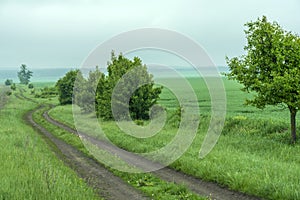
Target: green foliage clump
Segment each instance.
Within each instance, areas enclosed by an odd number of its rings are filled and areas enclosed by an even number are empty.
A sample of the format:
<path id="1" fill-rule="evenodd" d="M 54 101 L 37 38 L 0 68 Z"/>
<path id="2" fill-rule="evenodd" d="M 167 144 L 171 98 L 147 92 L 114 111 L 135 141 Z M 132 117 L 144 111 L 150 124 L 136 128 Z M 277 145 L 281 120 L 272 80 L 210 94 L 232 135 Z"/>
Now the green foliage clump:
<path id="1" fill-rule="evenodd" d="M 58 92 L 56 87 L 45 87 L 43 88 L 42 88 L 40 93 L 37 93 L 35 94 L 35 98 L 49 98 L 54 97 L 58 95 Z M 36 91 L 32 90 L 32 94 L 34 94 L 35 92 Z"/>
<path id="2" fill-rule="evenodd" d="M 235 57 L 231 59 L 226 58 L 230 69 L 230 73 L 226 74 L 230 79 L 233 79 L 244 85 L 243 90 L 249 92 L 255 92 L 255 95 L 253 99 L 247 101 L 246 103 L 262 109 L 266 107 L 266 105 L 278 105 L 282 104 L 289 108 L 291 120 L 291 133 L 292 141 L 296 142 L 296 114 L 300 107 L 300 36 L 284 30 L 275 22 L 272 23 L 268 22 L 265 16 L 256 21 L 247 23 L 245 32 L 247 40 L 247 46 L 245 46 L 246 54 L 240 57 Z"/>
<path id="3" fill-rule="evenodd" d="M 8 78 L 5 82 L 5 85 L 8 86 L 12 85 L 13 84 L 13 80 L 9 79 Z"/>
<path id="4" fill-rule="evenodd" d="M 11 90 L 15 91 L 16 89 L 16 85 L 17 84 L 13 83 L 10 88 L 11 88 Z"/>
<path id="5" fill-rule="evenodd" d="M 162 87 L 154 87 L 153 76 L 148 73 L 146 65 L 143 65 L 141 60 L 137 56 L 132 60 L 126 58 L 121 54 L 117 57 L 112 52 L 111 61 L 108 66 L 108 75 L 103 83 L 104 85 L 101 93 L 97 94 L 97 112 L 98 116 L 106 120 L 114 118 L 118 120 L 131 118 L 140 120 L 149 119 L 150 114 L 149 110 L 157 101 L 161 92 Z M 118 108 L 112 112 L 112 97 L 113 99 L 113 105 Z M 128 114 L 128 109 L 129 111 L 129 117 Z"/>
<path id="6" fill-rule="evenodd" d="M 136 57 L 132 60 L 126 58 L 121 54 L 117 57 L 112 52 L 111 61 L 108 65 L 108 74 L 106 77 L 97 66 L 95 71 L 90 71 L 89 75 L 87 79 L 81 76 L 77 77 L 75 88 L 76 92 L 75 103 L 85 112 L 89 112 L 96 110 L 97 117 L 107 120 L 115 119 L 116 120 L 122 120 L 131 118 L 134 120 L 147 120 L 150 116 L 150 109 L 157 101 L 161 92 L 161 87 L 154 87 L 153 76 L 148 73 L 146 65 L 143 65 L 141 60 Z M 113 110 L 112 103 L 116 109 Z"/>
<path id="7" fill-rule="evenodd" d="M 98 103 L 96 100 L 96 96 L 99 96 L 103 94 L 103 88 L 105 79 L 105 75 L 99 70 L 98 65 L 95 70 L 96 71 L 90 71 L 87 80 L 82 77 L 83 76 L 78 76 L 75 87 L 77 91 L 76 93 L 75 102 L 81 109 L 83 112 L 87 113 L 92 112 L 96 108 L 98 107 Z"/>
<path id="8" fill-rule="evenodd" d="M 82 76 L 80 70 L 72 70 L 68 72 L 67 71 L 66 75 L 57 81 L 56 86 L 58 91 L 59 99 L 60 104 L 63 105 L 68 104 L 72 104 L 73 92 L 74 84 L 77 77 L 77 75 Z"/>
<path id="9" fill-rule="evenodd" d="M 17 74 L 21 84 L 25 84 L 26 85 L 30 82 L 30 78 L 32 77 L 33 72 L 27 69 L 27 66 L 24 64 L 22 64 L 20 68 L 20 70 Z"/>
<path id="10" fill-rule="evenodd" d="M 6 95 L 9 96 L 13 93 L 10 91 L 6 91 Z"/>
<path id="11" fill-rule="evenodd" d="M 34 87 L 35 86 L 31 83 L 29 83 L 28 86 L 29 89 L 33 89 Z"/>
<path id="12" fill-rule="evenodd" d="M 178 107 L 171 115 L 169 119 L 168 118 L 168 123 L 171 127 L 175 128 L 179 128 L 181 120 L 182 111 L 183 111 L 181 107 Z"/>

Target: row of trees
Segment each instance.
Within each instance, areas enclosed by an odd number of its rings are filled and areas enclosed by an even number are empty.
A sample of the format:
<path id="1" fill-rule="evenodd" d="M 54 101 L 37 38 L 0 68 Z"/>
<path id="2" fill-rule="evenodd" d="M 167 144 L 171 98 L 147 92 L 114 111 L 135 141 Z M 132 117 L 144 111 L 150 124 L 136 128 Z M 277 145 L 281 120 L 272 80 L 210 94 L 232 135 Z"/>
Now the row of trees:
<path id="1" fill-rule="evenodd" d="M 63 78 L 59 79 L 56 85 L 59 95 L 59 100 L 61 104 L 68 104 L 72 103 L 72 98 L 77 105 L 85 112 L 96 111 L 97 116 L 106 120 L 114 119 L 116 120 L 132 118 L 133 119 L 148 119 L 150 114 L 149 110 L 157 101 L 162 88 L 154 86 L 153 76 L 148 73 L 146 65 L 143 65 L 141 59 L 136 57 L 132 60 L 126 58 L 121 54 L 116 57 L 113 52 L 107 68 L 108 74 L 106 75 L 97 68 L 93 71 L 90 72 L 87 78 L 84 78 L 80 70 L 73 70 L 67 73 Z M 112 113 L 112 101 L 116 109 Z"/>

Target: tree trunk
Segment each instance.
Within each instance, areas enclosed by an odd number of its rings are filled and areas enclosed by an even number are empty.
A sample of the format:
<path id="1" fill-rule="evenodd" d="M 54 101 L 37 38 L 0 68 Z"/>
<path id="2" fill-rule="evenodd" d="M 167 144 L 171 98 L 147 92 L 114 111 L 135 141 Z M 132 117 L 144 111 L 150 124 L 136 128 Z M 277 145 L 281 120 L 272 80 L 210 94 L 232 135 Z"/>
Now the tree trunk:
<path id="1" fill-rule="evenodd" d="M 289 107 L 290 112 L 290 116 L 291 130 L 291 135 L 292 143 L 295 143 L 296 141 L 296 116 L 297 110 L 293 107 Z"/>

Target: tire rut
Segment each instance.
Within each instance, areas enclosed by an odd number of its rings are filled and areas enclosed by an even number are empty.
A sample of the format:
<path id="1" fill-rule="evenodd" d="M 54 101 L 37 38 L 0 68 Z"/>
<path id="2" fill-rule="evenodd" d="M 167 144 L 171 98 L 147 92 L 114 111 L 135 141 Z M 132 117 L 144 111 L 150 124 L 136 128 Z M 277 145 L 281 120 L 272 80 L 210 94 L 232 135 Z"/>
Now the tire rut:
<path id="1" fill-rule="evenodd" d="M 261 198 L 252 196 L 239 192 L 230 190 L 215 183 L 202 180 L 175 170 L 168 167 L 165 167 L 159 170 L 150 172 L 163 180 L 170 182 L 173 182 L 177 184 L 183 184 L 189 188 L 192 191 L 202 196 L 206 196 L 212 199 L 221 200 L 257 200 Z M 79 135 L 87 139 L 94 144 L 111 153 L 116 154 L 120 157 L 125 161 L 129 163 L 147 170 L 147 167 L 157 167 L 160 165 L 157 163 L 153 163 L 153 162 L 135 154 L 126 151 L 118 148 L 113 145 L 103 141 L 98 140 L 86 134 L 87 133 L 78 132 L 72 128 L 52 118 L 48 115 L 48 111 L 43 112 L 43 116 L 48 122 L 61 128 L 73 134 Z"/>
<path id="2" fill-rule="evenodd" d="M 121 199 L 128 199 L 132 200 L 149 199 L 145 195 L 128 184 L 126 183 L 120 178 L 114 175 L 103 166 L 93 159 L 86 156 L 81 152 L 72 146 L 55 137 L 43 127 L 36 123 L 33 119 L 32 114 L 39 109 L 43 108 L 41 107 L 27 113 L 25 119 L 29 124 L 40 132 L 48 140 L 55 145 L 61 155 L 58 155 L 65 163 L 75 170 L 80 177 L 86 180 L 89 185 L 95 189 L 100 196 L 106 199 L 112 200 Z"/>

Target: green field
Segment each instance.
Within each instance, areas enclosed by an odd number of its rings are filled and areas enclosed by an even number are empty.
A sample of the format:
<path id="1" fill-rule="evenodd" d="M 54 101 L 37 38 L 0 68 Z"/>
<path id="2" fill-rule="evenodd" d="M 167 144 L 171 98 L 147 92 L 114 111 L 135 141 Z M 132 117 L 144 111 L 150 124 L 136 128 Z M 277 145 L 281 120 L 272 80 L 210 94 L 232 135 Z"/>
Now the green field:
<path id="1" fill-rule="evenodd" d="M 261 110 L 243 105 L 245 99 L 252 96 L 240 91 L 241 86 L 235 82 L 223 79 L 227 96 L 227 113 L 225 125 L 221 136 L 212 152 L 203 159 L 199 159 L 199 153 L 210 119 L 210 98 L 203 79 L 190 78 L 189 81 L 193 87 L 198 97 L 201 119 L 197 135 L 190 147 L 181 158 L 171 164 L 172 168 L 202 179 L 212 181 L 232 189 L 268 199 L 300 199 L 300 182 L 299 169 L 300 171 L 299 140 L 295 145 L 290 144 L 289 112 L 279 107 L 268 106 L 265 110 Z M 49 111 L 50 116 L 74 128 L 72 105 L 60 106 L 56 97 L 46 98 L 35 98 L 31 90 L 18 85 L 18 89 L 12 95 L 5 97 L 8 101 L 0 111 L 1 123 L 1 155 L 2 163 L 1 168 L 0 199 L 7 199 L 95 199 L 99 198 L 92 189 L 59 159 L 42 137 L 26 124 L 23 117 L 26 113 L 41 104 L 46 105 L 58 105 Z M 178 103 L 174 95 L 165 87 L 158 103 L 167 110 L 168 121 L 164 128 L 153 137 L 145 139 L 139 139 L 123 133 L 113 121 L 99 121 L 106 135 L 114 144 L 129 151 L 142 153 L 154 151 L 163 147 L 170 142 L 176 133 L 179 122 L 178 111 Z M 150 174 L 131 174 L 110 169 L 113 173 L 143 192 L 155 199 L 201 199 L 188 190 L 185 186 L 165 182 Z M 91 156 L 77 137 L 54 126 L 42 119 L 42 109 L 34 114 L 34 119 L 45 127 L 57 137 L 79 149 L 87 155 Z M 15 94 L 20 94 L 20 88 L 25 91 L 24 95 L 36 101 L 36 103 L 16 98 Z M 35 83 L 35 92 L 44 87 L 54 85 L 54 83 Z M 99 125 L 89 120 L 85 125 L 88 129 L 93 129 Z M 89 134 L 99 137 L 99 135 L 90 130 Z M 90 119 L 92 115 L 86 114 L 83 118 Z M 174 85 L 177 80 L 172 80 Z M 75 112 L 81 113 L 79 109 Z"/>
<path id="2" fill-rule="evenodd" d="M 0 199 L 99 199 L 91 188 L 89 188 L 85 182 L 77 176 L 75 172 L 65 165 L 57 156 L 40 135 L 24 122 L 23 115 L 30 110 L 34 109 L 37 105 L 28 101 L 17 99 L 14 95 L 10 95 L 7 104 L 0 111 L 1 128 L 0 131 L 0 143 L 1 149 L 0 158 L 1 162 L 0 169 Z"/>
<path id="3" fill-rule="evenodd" d="M 252 96 L 240 91 L 241 86 L 233 81 L 224 80 L 227 96 L 227 113 L 225 126 L 221 136 L 217 144 L 211 153 L 203 159 L 199 159 L 199 150 L 208 127 L 210 116 L 210 98 L 204 83 L 202 79 L 189 79 L 197 94 L 201 115 L 201 121 L 197 135 L 193 143 L 185 154 L 179 159 L 171 165 L 171 167 L 200 178 L 216 182 L 229 188 L 268 199 L 300 199 L 300 178 L 299 173 L 300 169 L 299 142 L 294 145 L 290 145 L 289 124 L 289 115 L 288 110 L 284 110 L 280 107 L 275 107 L 269 106 L 264 111 L 251 107 L 245 107 L 243 104 L 245 99 Z M 101 121 L 101 126 L 105 132 L 106 136 L 114 143 L 120 147 L 135 152 L 148 152 L 163 147 L 173 138 L 176 133 L 176 118 L 173 117 L 178 105 L 174 97 L 169 91 L 165 89 L 161 96 L 160 104 L 167 108 L 169 120 L 165 127 L 158 134 L 151 138 L 145 139 L 138 139 L 122 133 L 113 121 L 105 122 Z M 74 126 L 72 111 L 71 106 L 58 106 L 49 112 L 52 117 L 69 125 Z M 86 126 L 91 127 L 97 126 L 97 124 L 91 124 L 87 123 Z M 86 114 L 86 118 L 91 117 Z"/>

